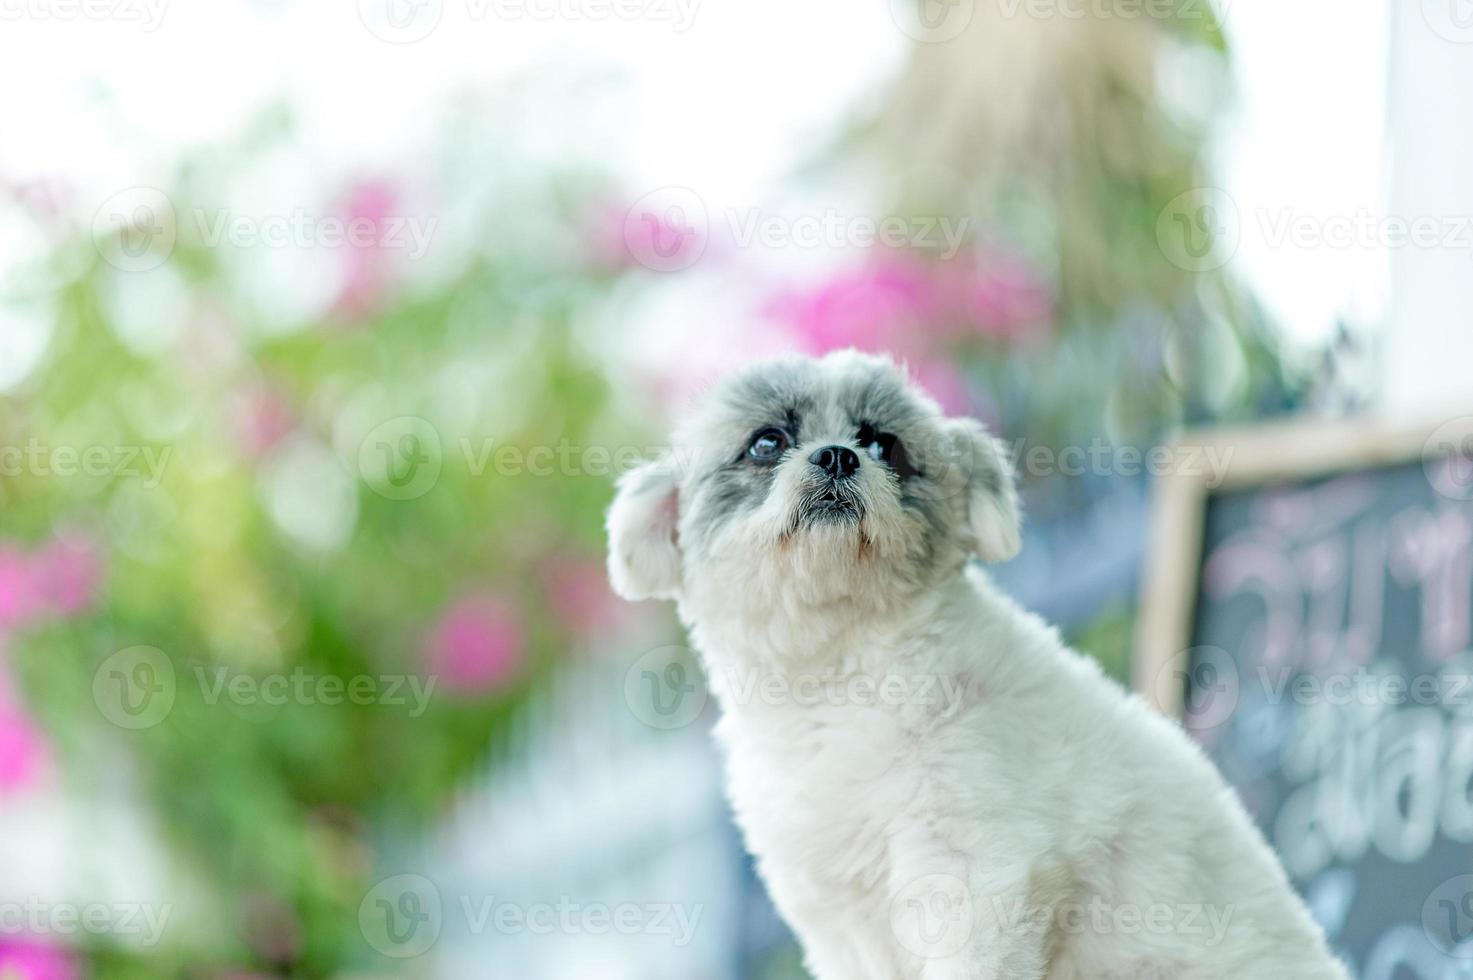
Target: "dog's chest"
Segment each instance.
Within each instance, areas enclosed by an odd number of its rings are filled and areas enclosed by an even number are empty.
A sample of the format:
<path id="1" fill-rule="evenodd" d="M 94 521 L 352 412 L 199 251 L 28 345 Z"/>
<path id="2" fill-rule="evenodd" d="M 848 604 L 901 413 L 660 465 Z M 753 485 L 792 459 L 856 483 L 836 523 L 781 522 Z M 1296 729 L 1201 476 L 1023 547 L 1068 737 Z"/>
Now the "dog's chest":
<path id="1" fill-rule="evenodd" d="M 763 719 L 758 730 L 749 719 L 728 719 L 721 734 L 727 750 L 729 794 L 748 844 L 770 878 L 778 874 L 793 877 L 792 888 L 869 892 L 882 882 L 888 866 L 887 844 L 896 821 L 906 808 L 905 735 L 899 719 L 892 711 L 856 711 L 851 707 L 833 712 L 819 707 Z"/>

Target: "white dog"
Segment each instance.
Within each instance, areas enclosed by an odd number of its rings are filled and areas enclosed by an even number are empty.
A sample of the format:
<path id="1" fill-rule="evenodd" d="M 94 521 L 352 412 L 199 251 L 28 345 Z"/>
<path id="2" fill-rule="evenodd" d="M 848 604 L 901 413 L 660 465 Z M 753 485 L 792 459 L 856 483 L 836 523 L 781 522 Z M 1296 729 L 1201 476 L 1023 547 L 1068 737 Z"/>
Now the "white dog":
<path id="1" fill-rule="evenodd" d="M 822 980 L 1342 980 L 1347 976 L 1233 793 L 1182 731 L 1105 678 L 1093 663 L 1065 648 L 1053 630 L 994 590 L 969 559 L 1008 559 L 1020 546 L 1014 479 L 999 445 L 972 419 L 948 419 L 887 360 L 850 352 L 763 364 L 729 376 L 711 392 L 665 458 L 626 475 L 608 517 L 610 578 L 621 596 L 676 599 L 724 712 L 716 732 L 727 756 L 729 798 L 773 899 L 804 945 L 809 970 Z"/>

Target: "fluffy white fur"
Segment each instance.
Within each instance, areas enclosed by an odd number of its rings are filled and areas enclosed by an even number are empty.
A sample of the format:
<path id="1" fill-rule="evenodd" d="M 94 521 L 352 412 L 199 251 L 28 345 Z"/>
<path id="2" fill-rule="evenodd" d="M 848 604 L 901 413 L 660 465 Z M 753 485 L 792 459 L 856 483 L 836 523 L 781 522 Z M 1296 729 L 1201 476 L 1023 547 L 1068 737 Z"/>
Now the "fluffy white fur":
<path id="1" fill-rule="evenodd" d="M 622 595 L 675 597 L 724 711 L 718 728 L 734 811 L 778 908 L 800 937 L 811 973 L 827 980 L 1345 980 L 1319 931 L 1231 790 L 1185 734 L 1103 676 L 1093 662 L 1065 648 L 1053 630 L 994 590 L 968 557 L 1006 558 L 1018 549 L 1018 516 L 1011 475 L 997 445 L 972 420 L 948 420 L 888 362 L 847 352 L 818 361 L 786 361 L 747 370 L 709 393 L 665 460 L 626 477 L 609 517 L 611 577 Z M 863 460 L 852 486 L 862 508 L 854 520 L 807 520 L 801 504 L 824 480 L 808 457 L 813 448 L 833 443 L 855 446 Z M 920 473 L 905 479 L 856 442 L 860 422 L 883 424 L 900 439 Z M 788 427 L 793 444 L 776 465 L 754 465 L 742 450 L 767 424 Z"/>

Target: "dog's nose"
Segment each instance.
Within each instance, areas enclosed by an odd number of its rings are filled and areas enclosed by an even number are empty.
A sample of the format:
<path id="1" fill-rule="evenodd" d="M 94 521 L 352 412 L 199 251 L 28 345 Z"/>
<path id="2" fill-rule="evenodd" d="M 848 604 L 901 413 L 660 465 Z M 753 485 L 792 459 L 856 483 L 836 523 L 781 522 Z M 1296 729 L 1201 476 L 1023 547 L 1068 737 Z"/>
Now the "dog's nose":
<path id="1" fill-rule="evenodd" d="M 856 452 L 847 446 L 831 445 L 815 450 L 809 457 L 810 462 L 824 470 L 829 476 L 836 479 L 849 477 L 859 469 L 860 461 Z"/>

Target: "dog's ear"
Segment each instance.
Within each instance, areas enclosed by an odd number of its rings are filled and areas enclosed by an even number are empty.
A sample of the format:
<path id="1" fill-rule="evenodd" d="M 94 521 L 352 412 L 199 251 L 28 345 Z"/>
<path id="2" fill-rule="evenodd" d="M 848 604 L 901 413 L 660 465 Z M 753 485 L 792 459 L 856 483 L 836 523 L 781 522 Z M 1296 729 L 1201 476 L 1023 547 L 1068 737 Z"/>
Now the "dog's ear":
<path id="1" fill-rule="evenodd" d="M 641 465 L 619 479 L 615 498 L 607 514 L 606 526 L 609 548 L 607 564 L 611 585 L 617 594 L 628 600 L 677 597 L 681 582 L 681 557 L 677 532 L 678 510 L 678 486 L 674 464 L 667 458 Z"/>
<path id="2" fill-rule="evenodd" d="M 1004 444 L 989 434 L 980 422 L 970 418 L 957 418 L 947 422 L 960 475 L 965 483 L 966 507 L 972 550 L 985 561 L 1005 561 L 1015 556 L 1021 548 L 1021 520 L 1014 470 Z"/>

